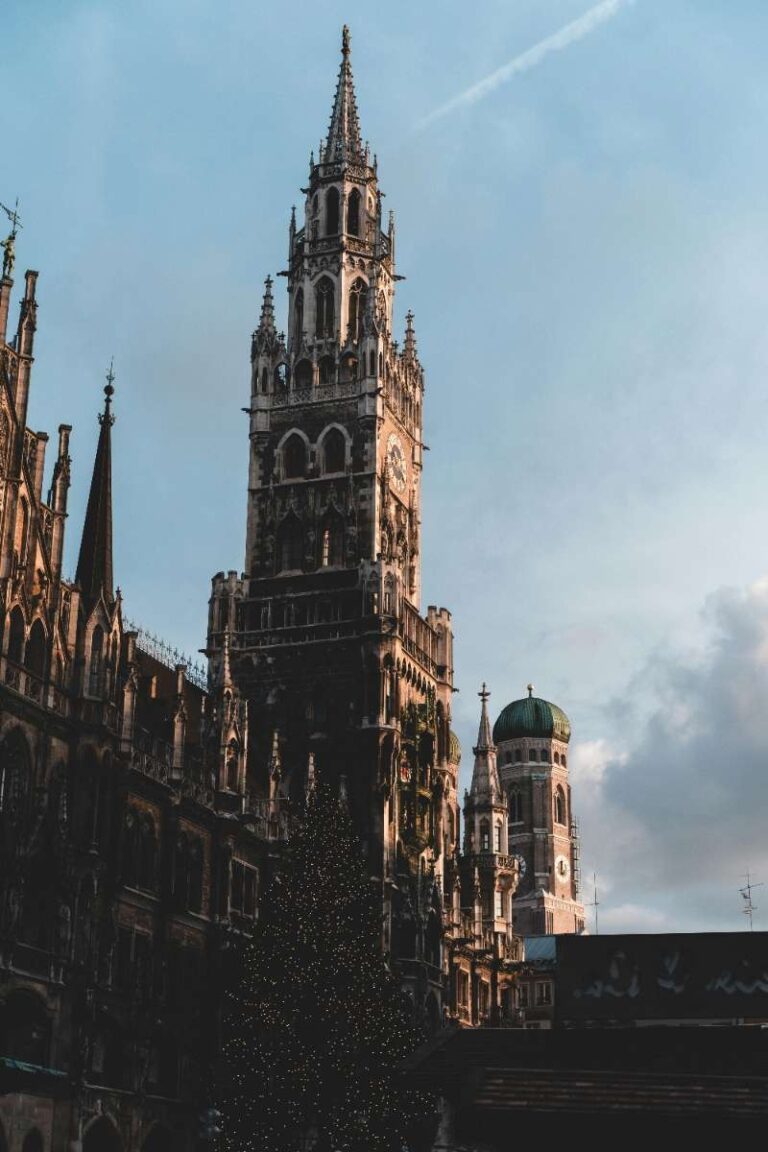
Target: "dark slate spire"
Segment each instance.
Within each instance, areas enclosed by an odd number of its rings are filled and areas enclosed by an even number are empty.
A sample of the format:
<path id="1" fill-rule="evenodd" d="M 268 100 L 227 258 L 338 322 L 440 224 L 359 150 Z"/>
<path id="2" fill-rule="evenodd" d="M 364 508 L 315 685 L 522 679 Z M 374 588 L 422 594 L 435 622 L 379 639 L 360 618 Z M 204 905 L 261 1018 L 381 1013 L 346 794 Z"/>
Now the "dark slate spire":
<path id="1" fill-rule="evenodd" d="M 342 58 L 333 108 L 326 145 L 322 159 L 327 163 L 349 160 L 365 163 L 365 152 L 362 145 L 350 58 L 350 36 L 348 27 L 344 25 L 342 35 Z"/>
<path id="2" fill-rule="evenodd" d="M 88 604 L 94 603 L 102 593 L 106 602 L 110 605 L 114 600 L 113 579 L 112 525 L 111 468 L 111 428 L 115 419 L 111 412 L 114 377 L 111 363 L 105 388 L 105 409 L 98 417 L 101 426 L 82 537 L 76 574 L 76 579 Z"/>
<path id="3" fill-rule="evenodd" d="M 476 805 L 499 805 L 504 801 L 496 763 L 496 749 L 493 743 L 487 707 L 487 700 L 490 694 L 484 683 L 479 695 L 482 702 L 480 723 L 477 744 L 474 750 L 475 760 L 470 791 L 470 796 Z"/>

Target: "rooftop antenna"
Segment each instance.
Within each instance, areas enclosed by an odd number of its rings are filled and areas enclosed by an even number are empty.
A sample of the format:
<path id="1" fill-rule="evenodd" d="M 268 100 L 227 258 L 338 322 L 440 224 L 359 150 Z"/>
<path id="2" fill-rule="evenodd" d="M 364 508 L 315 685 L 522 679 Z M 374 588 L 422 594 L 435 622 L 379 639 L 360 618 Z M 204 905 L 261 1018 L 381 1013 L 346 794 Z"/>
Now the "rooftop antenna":
<path id="1" fill-rule="evenodd" d="M 757 909 L 752 900 L 752 892 L 755 887 L 763 886 L 762 881 L 756 884 L 751 882 L 750 873 L 748 869 L 745 875 L 746 882 L 745 886 L 739 889 L 744 902 L 742 912 L 748 917 L 749 930 L 753 932 L 753 914 Z"/>
<path id="2" fill-rule="evenodd" d="M 598 912 L 599 903 L 598 896 L 598 890 L 596 880 L 596 873 L 593 873 L 593 900 L 587 904 L 588 907 L 592 907 L 594 910 L 594 921 L 595 935 L 599 935 Z"/>

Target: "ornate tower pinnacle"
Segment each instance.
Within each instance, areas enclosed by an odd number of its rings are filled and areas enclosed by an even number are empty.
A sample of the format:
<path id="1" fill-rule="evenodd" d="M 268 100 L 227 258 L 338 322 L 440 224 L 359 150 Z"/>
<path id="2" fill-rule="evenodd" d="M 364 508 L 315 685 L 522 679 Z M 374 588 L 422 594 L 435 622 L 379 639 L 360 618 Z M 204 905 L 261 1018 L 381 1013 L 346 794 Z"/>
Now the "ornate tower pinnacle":
<path id="1" fill-rule="evenodd" d="M 326 163 L 349 160 L 365 163 L 365 155 L 361 138 L 350 58 L 350 36 L 349 29 L 345 24 L 342 31 L 342 58 L 328 134 L 323 157 Z"/>
<path id="2" fill-rule="evenodd" d="M 484 682 L 478 694 L 481 700 L 481 715 L 477 743 L 474 749 L 475 761 L 469 796 L 475 805 L 504 806 L 505 802 L 498 773 L 496 758 L 496 749 L 493 743 L 487 705 L 490 695 Z"/>
<path id="3" fill-rule="evenodd" d="M 266 280 L 258 331 L 264 333 L 274 334 L 276 330 L 275 322 L 274 303 L 272 292 L 272 286 L 273 282 L 271 276 L 267 276 Z"/>
<path id="4" fill-rule="evenodd" d="M 111 428 L 115 419 L 111 411 L 114 382 L 113 362 L 111 362 L 106 378 L 107 382 L 104 388 L 105 401 L 104 412 L 98 416 L 101 425 L 76 573 L 76 579 L 88 603 L 92 605 L 102 594 L 109 605 L 114 601 L 113 582 L 111 471 Z"/>

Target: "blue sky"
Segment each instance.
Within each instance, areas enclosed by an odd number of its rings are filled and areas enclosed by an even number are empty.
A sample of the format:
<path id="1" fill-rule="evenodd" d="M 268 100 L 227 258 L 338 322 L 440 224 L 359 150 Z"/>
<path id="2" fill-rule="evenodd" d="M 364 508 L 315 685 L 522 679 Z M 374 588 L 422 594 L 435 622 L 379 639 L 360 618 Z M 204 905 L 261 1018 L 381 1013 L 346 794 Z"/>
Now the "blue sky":
<path id="1" fill-rule="evenodd" d="M 527 681 L 567 710 L 574 726 L 574 806 L 581 815 L 584 873 L 598 872 L 603 929 L 741 928 L 739 887 L 747 867 L 768 883 L 764 822 L 768 757 L 768 594 L 766 574 L 768 212 L 765 208 L 768 8 L 756 0 L 638 0 L 486 95 L 422 126 L 431 113 L 591 9 L 588 0 L 481 0 L 473 5 L 295 3 L 290 9 L 238 0 L 5 1 L 0 89 L 5 126 L 0 201 L 23 201 L 17 267 L 40 269 L 40 317 L 29 423 L 54 433 L 58 422 L 72 423 L 74 468 L 67 560 L 72 571 L 95 444 L 104 370 L 114 354 L 116 376 L 114 461 L 116 567 L 128 615 L 189 651 L 203 644 L 210 576 L 243 565 L 250 335 L 258 316 L 263 278 L 285 266 L 289 215 L 330 114 L 342 22 L 349 22 L 362 131 L 378 154 L 381 183 L 398 222 L 399 316 L 412 307 L 428 388 L 425 408 L 424 599 L 451 607 L 457 632 L 455 722 L 470 761 L 481 679 L 488 681 L 496 708 L 523 694 Z"/>

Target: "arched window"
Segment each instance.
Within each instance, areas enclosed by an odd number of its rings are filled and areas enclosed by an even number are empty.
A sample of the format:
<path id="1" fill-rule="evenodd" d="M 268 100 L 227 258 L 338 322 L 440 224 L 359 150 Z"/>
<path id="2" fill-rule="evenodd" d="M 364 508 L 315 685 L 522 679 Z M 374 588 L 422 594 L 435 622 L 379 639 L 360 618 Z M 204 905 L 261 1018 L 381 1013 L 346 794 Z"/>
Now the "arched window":
<path id="1" fill-rule="evenodd" d="M 323 356 L 319 362 L 319 383 L 322 385 L 328 385 L 335 382 L 336 374 L 336 364 L 335 359 L 331 356 Z"/>
<path id="2" fill-rule="evenodd" d="M 361 202 L 360 195 L 357 189 L 353 189 L 348 197 L 347 206 L 347 232 L 352 235 L 356 236 L 360 236 L 360 210 Z"/>
<path id="3" fill-rule="evenodd" d="M 32 674 L 40 679 L 44 678 L 46 651 L 46 634 L 42 623 L 39 619 L 33 624 L 26 647 L 25 656 L 25 662 L 26 666 Z"/>
<path id="4" fill-rule="evenodd" d="M 318 337 L 334 336 L 335 323 L 334 284 L 328 277 L 322 277 L 318 282 L 315 288 L 315 317 L 316 321 L 315 330 Z"/>
<path id="5" fill-rule="evenodd" d="M 516 788 L 509 792 L 509 818 L 510 822 L 517 823 L 522 821 L 522 798 L 520 793 Z"/>
<path id="6" fill-rule="evenodd" d="M 337 235 L 339 231 L 340 203 L 339 193 L 337 188 L 331 187 L 327 193 L 325 201 L 326 215 L 326 221 L 325 234 L 329 236 Z"/>
<path id="7" fill-rule="evenodd" d="M 323 526 L 321 542 L 321 566 L 325 567 L 342 565 L 344 560 L 344 524 L 341 515 L 333 509 L 326 517 Z"/>
<path id="8" fill-rule="evenodd" d="M 480 851 L 490 851 L 490 827 L 488 821 L 484 820 L 480 822 Z"/>
<path id="9" fill-rule="evenodd" d="M 522 762 L 522 751 L 519 747 L 514 750 L 514 758 L 515 762 Z"/>
<path id="10" fill-rule="evenodd" d="M 359 340 L 362 334 L 364 316 L 366 307 L 367 293 L 367 284 L 359 278 L 351 285 L 349 297 L 349 335 L 354 340 Z"/>
<path id="11" fill-rule="evenodd" d="M 303 559 L 304 545 L 302 524 L 294 514 L 289 514 L 282 522 L 279 527 L 277 545 L 278 571 L 286 571 L 299 570 L 303 568 Z"/>
<path id="12" fill-rule="evenodd" d="M 202 845 L 199 839 L 195 839 L 190 843 L 189 854 L 189 870 L 188 903 L 189 910 L 195 913 L 200 913 L 202 909 L 203 883 L 204 858 Z"/>
<path id="13" fill-rule="evenodd" d="M 295 371 L 295 383 L 296 387 L 302 389 L 311 388 L 313 379 L 313 371 L 311 362 L 307 359 L 303 359 L 298 362 Z"/>
<path id="14" fill-rule="evenodd" d="M 358 375 L 358 360 L 353 354 L 347 354 L 341 359 L 340 372 L 340 379 L 342 383 L 350 383 L 357 379 Z"/>
<path id="15" fill-rule="evenodd" d="M 562 755 L 561 753 L 561 766 L 565 768 L 567 766 L 566 763 L 566 756 L 564 752 Z"/>
<path id="16" fill-rule="evenodd" d="M 0 1010 L 0 1054 L 39 1066 L 46 1066 L 48 1062 L 48 1052 L 50 1036 L 50 1020 L 44 1004 L 36 995 L 25 991 L 18 991 L 10 994 Z"/>
<path id="17" fill-rule="evenodd" d="M 23 614 L 20 607 L 16 606 L 11 613 L 9 629 L 8 658 L 11 662 L 18 664 L 23 663 L 25 636 L 25 627 Z"/>
<path id="18" fill-rule="evenodd" d="M 303 289 L 299 288 L 296 294 L 294 305 L 294 339 L 298 348 L 303 340 L 304 328 L 304 298 Z"/>
<path id="19" fill-rule="evenodd" d="M 274 381 L 274 387 L 278 392 L 283 391 L 288 387 L 289 379 L 288 365 L 285 363 L 279 363 L 275 368 L 273 373 Z"/>
<path id="20" fill-rule="evenodd" d="M 282 448 L 283 470 L 284 479 L 292 479 L 304 477 L 306 470 L 307 456 L 305 443 L 299 434 L 295 433 L 288 437 Z"/>
<path id="21" fill-rule="evenodd" d="M 538 755 L 536 749 L 529 749 L 528 758 L 530 762 L 538 761 Z"/>
<path id="22" fill-rule="evenodd" d="M 549 762 L 550 756 L 548 749 L 541 749 L 541 762 Z"/>
<path id="23" fill-rule="evenodd" d="M 89 682 L 88 691 L 90 696 L 98 696 L 102 689 L 103 657 L 104 634 L 103 629 L 97 625 L 93 631 L 91 641 L 91 648 L 89 668 Z"/>
<path id="24" fill-rule="evenodd" d="M 157 841 L 154 823 L 149 816 L 143 816 L 140 821 L 139 834 L 138 887 L 150 891 L 155 890 L 157 882 Z"/>
<path id="25" fill-rule="evenodd" d="M 26 499 L 22 498 L 19 502 L 17 536 L 17 542 L 19 561 L 24 564 L 26 557 L 29 529 L 29 506 Z"/>
<path id="26" fill-rule="evenodd" d="M 566 824 L 566 803 L 564 791 L 561 786 L 558 786 L 555 792 L 554 799 L 554 817 L 555 823 L 562 825 Z"/>
<path id="27" fill-rule="evenodd" d="M 84 1152 L 123 1152 L 123 1143 L 113 1123 L 105 1116 L 100 1116 L 86 1129 L 82 1147 Z"/>
<path id="28" fill-rule="evenodd" d="M 238 787 L 239 767 L 239 751 L 237 742 L 233 739 L 228 742 L 226 757 L 226 786 L 229 791 L 237 791 Z"/>
<path id="29" fill-rule="evenodd" d="M 554 754 L 554 763 L 559 765 L 560 761 L 560 756 L 559 752 L 555 751 Z"/>
<path id="30" fill-rule="evenodd" d="M 498 822 L 494 825 L 494 852 L 498 853 L 502 853 L 502 844 L 501 840 L 502 828 L 502 824 Z"/>
<path id="31" fill-rule="evenodd" d="M 341 472 L 345 470 L 346 444 L 345 438 L 339 429 L 333 427 L 324 437 L 322 443 L 322 450 L 323 472 L 328 473 Z"/>

